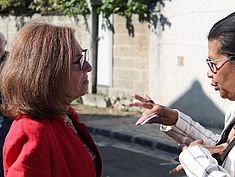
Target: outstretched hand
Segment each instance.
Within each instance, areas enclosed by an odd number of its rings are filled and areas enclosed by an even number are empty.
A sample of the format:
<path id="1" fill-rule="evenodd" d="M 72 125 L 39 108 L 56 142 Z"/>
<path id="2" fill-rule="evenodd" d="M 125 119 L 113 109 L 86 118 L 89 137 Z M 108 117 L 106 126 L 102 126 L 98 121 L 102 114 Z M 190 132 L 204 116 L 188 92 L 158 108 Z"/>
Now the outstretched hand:
<path id="1" fill-rule="evenodd" d="M 227 147 L 229 145 L 226 143 L 215 146 L 212 146 L 202 145 L 203 141 L 201 139 L 197 139 L 199 140 L 196 140 L 191 143 L 190 143 L 188 147 L 186 146 L 183 147 L 183 150 L 188 149 L 186 148 L 194 146 L 196 145 L 204 147 L 212 154 L 213 154 L 217 153 L 222 154 Z M 169 174 L 177 174 L 183 172 L 183 166 L 180 164 L 178 165 L 173 169 L 170 171 L 169 170 Z"/>
<path id="2" fill-rule="evenodd" d="M 151 117 L 154 117 L 146 122 L 148 123 L 157 123 L 167 125 L 175 125 L 178 119 L 178 112 L 174 110 L 158 104 L 155 104 L 153 100 L 148 96 L 142 97 L 138 95 L 134 95 L 134 98 L 139 101 L 129 103 L 129 106 L 133 106 L 142 108 L 147 109 L 139 119 L 136 123 L 136 125 L 142 125 L 145 121 Z"/>

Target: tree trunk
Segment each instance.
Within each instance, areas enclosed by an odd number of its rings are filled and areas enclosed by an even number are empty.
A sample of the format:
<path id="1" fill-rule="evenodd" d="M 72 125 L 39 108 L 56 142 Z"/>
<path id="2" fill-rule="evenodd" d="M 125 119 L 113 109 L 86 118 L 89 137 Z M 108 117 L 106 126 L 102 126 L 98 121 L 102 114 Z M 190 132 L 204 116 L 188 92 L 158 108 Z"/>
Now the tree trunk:
<path id="1" fill-rule="evenodd" d="M 91 55 L 92 66 L 91 81 L 92 86 L 91 89 L 91 93 L 97 93 L 97 62 L 98 54 L 97 56 L 98 48 L 98 22 L 99 16 L 97 12 L 97 7 L 96 5 L 92 5 L 91 12 L 91 46 Z"/>

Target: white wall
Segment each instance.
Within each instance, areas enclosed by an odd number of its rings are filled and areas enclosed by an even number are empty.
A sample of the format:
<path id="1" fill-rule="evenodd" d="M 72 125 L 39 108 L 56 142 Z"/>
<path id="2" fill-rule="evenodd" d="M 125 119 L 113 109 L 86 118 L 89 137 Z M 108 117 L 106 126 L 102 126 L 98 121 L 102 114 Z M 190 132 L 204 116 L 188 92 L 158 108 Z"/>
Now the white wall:
<path id="1" fill-rule="evenodd" d="M 75 19 L 71 17 L 55 16 L 48 16 L 40 17 L 39 15 L 35 15 L 31 18 L 27 17 L 24 18 L 24 22 L 26 23 L 33 19 L 36 20 L 48 22 L 52 24 L 62 25 L 69 26 L 75 29 L 75 35 L 78 40 L 80 44 L 83 48 L 89 48 L 89 37 L 88 39 L 89 34 L 88 32 L 89 30 L 84 23 L 83 17 L 82 19 L 81 17 L 79 23 L 77 23 Z M 12 42 L 17 32 L 16 22 L 16 18 L 14 16 L 11 16 L 7 17 L 0 17 L 0 32 L 2 32 L 5 36 L 8 42 L 7 49 L 8 50 L 10 50 L 11 46 L 11 42 Z"/>
<path id="2" fill-rule="evenodd" d="M 220 125 L 220 128 L 223 122 L 222 116 L 231 102 L 221 99 L 218 92 L 216 93 L 210 85 L 210 79 L 207 78 L 206 74 L 208 67 L 205 61 L 207 57 L 207 34 L 214 23 L 234 11 L 235 1 L 231 0 L 223 1 L 225 0 L 184 0 L 175 0 L 171 1 L 166 1 L 165 7 L 162 8 L 162 12 L 168 19 L 171 24 L 170 26 L 165 25 L 165 29 L 163 32 L 160 28 L 157 35 L 154 33 L 151 34 L 151 40 L 149 80 L 152 81 L 149 85 L 149 94 L 161 103 L 170 106 L 178 108 L 191 115 L 196 116 L 196 120 L 200 120 L 206 124 Z"/>

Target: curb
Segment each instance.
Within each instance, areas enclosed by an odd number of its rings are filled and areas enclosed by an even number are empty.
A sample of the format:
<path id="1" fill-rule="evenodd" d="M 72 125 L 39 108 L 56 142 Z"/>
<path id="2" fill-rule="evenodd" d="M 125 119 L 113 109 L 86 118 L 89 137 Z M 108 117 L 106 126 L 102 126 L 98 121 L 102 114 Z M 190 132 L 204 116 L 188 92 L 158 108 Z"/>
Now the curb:
<path id="1" fill-rule="evenodd" d="M 113 131 L 101 128 L 91 126 L 87 125 L 87 127 L 91 134 L 104 136 L 105 137 L 131 143 L 135 145 L 138 145 L 143 146 L 146 148 L 152 149 L 153 150 L 157 150 L 155 149 L 166 151 L 171 153 L 178 154 L 181 152 L 179 148 L 177 146 L 173 146 L 163 142 L 149 138 L 141 136 L 134 136 L 120 132 L 116 131 Z"/>

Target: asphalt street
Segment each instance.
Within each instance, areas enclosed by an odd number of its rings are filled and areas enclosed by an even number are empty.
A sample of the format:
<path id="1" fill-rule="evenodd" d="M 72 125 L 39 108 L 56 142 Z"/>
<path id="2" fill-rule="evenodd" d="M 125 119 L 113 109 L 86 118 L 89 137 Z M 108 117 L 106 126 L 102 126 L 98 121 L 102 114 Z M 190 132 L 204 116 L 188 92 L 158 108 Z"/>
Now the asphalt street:
<path id="1" fill-rule="evenodd" d="M 139 146 L 135 146 L 125 143 L 111 140 L 101 136 L 93 135 L 94 138 L 97 144 L 103 160 L 103 173 L 102 177 L 173 177 L 171 176 L 179 177 L 183 177 L 186 175 L 183 173 L 176 175 L 170 175 L 168 172 L 178 164 L 174 159 L 178 156 L 175 154 L 168 153 L 157 150 L 151 151 Z"/>
<path id="2" fill-rule="evenodd" d="M 103 177 L 170 177 L 175 175 L 169 175 L 168 172 L 177 165 L 175 159 L 181 151 L 176 143 L 164 133 L 159 130 L 159 125 L 154 124 L 141 126 L 136 126 L 135 123 L 138 119 L 137 117 L 125 116 L 99 115 L 80 114 L 81 122 L 85 123 L 92 135 L 95 139 L 102 155 L 104 164 Z M 220 133 L 221 130 L 217 129 L 210 129 L 216 133 Z M 185 174 L 176 175 L 176 176 L 181 177 L 185 176 Z"/>

